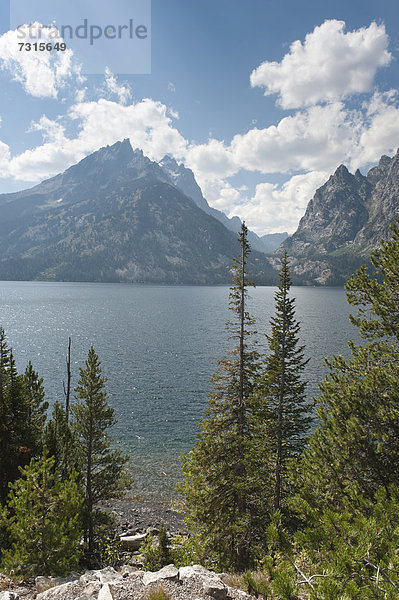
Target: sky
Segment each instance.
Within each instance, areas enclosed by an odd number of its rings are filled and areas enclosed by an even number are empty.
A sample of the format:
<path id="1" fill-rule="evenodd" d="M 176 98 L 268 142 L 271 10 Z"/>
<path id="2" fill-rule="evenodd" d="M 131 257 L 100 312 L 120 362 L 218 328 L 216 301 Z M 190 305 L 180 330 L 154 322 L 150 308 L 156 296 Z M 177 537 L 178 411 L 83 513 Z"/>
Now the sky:
<path id="1" fill-rule="evenodd" d="M 129 137 L 133 148 L 140 148 L 150 159 L 158 161 L 167 153 L 191 168 L 209 204 L 230 216 L 237 215 L 258 235 L 281 231 L 294 232 L 313 194 L 343 162 L 352 172 L 359 168 L 363 174 L 385 154 L 392 156 L 399 146 L 399 4 L 397 0 L 301 0 L 128 0 L 34 0 L 0 0 L 0 194 L 27 188 L 62 171 L 99 148 Z M 41 42 L 50 43 L 52 51 L 32 47 Z M 65 43 L 65 51 L 54 49 L 55 43 Z M 77 40 L 77 26 L 82 26 Z M 63 25 L 64 39 L 59 37 Z"/>

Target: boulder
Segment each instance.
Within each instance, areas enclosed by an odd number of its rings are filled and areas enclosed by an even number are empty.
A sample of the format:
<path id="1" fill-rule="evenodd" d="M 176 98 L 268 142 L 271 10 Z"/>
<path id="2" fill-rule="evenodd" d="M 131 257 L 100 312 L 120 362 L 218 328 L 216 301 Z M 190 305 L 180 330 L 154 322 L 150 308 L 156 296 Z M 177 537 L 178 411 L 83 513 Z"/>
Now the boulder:
<path id="1" fill-rule="evenodd" d="M 194 565 L 192 566 L 180 567 L 179 572 L 179 580 L 183 580 L 188 579 L 195 576 L 203 576 L 214 577 L 214 573 L 210 571 L 204 567 L 200 565 Z"/>
<path id="2" fill-rule="evenodd" d="M 143 572 L 139 567 L 131 565 L 124 565 L 118 569 L 123 578 L 126 578 L 130 576 L 130 575 L 134 575 L 143 574 Z"/>
<path id="3" fill-rule="evenodd" d="M 154 583 L 167 580 L 178 581 L 179 572 L 177 568 L 172 564 L 170 565 L 166 566 L 156 572 L 148 572 L 144 573 L 143 580 L 144 585 L 148 585 Z"/>
<path id="4" fill-rule="evenodd" d="M 226 585 L 222 581 L 222 580 L 216 577 L 210 578 L 205 578 L 203 585 L 203 590 L 204 594 L 209 596 L 217 600 L 225 600 L 227 597 L 228 590 Z"/>
<path id="5" fill-rule="evenodd" d="M 19 595 L 14 592 L 10 591 L 6 591 L 2 593 L 0 591 L 0 600 L 19 600 Z"/>
<path id="6" fill-rule="evenodd" d="M 39 594 L 51 588 L 57 587 L 66 583 L 72 582 L 78 580 L 80 576 L 76 573 L 72 573 L 70 576 L 62 578 L 63 577 L 51 577 L 39 576 L 35 578 L 35 586 Z"/>
<path id="7" fill-rule="evenodd" d="M 97 581 L 102 584 L 111 583 L 122 580 L 123 578 L 122 574 L 118 572 L 112 567 L 109 566 L 99 570 L 87 570 L 80 578 L 80 583 L 87 584 L 92 583 Z"/>
<path id="8" fill-rule="evenodd" d="M 143 533 L 145 534 L 140 534 L 125 536 L 120 536 L 120 541 L 123 547 L 133 551 L 138 550 L 147 537 L 147 533 Z"/>
<path id="9" fill-rule="evenodd" d="M 114 596 L 113 595 L 112 588 L 109 583 L 105 583 L 101 588 L 98 595 L 98 600 L 113 600 Z"/>
<path id="10" fill-rule="evenodd" d="M 42 592 L 37 595 L 36 600 L 66 600 L 70 598 L 76 598 L 82 594 L 82 587 L 79 581 L 74 581 L 65 583 L 56 587 L 52 587 Z"/>

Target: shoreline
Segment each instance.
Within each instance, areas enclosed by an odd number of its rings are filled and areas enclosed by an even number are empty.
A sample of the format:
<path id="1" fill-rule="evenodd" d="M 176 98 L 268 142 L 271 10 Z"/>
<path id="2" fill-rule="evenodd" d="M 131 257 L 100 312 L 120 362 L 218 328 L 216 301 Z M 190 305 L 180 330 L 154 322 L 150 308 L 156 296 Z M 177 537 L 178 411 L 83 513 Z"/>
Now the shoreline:
<path id="1" fill-rule="evenodd" d="M 160 530 L 162 523 L 171 535 L 182 534 L 187 531 L 185 521 L 184 513 L 177 505 L 176 499 L 171 499 L 152 497 L 146 497 L 134 496 L 110 501 L 104 508 L 114 514 L 117 526 L 116 535 L 132 535 L 141 533 L 145 533 L 150 529 Z"/>

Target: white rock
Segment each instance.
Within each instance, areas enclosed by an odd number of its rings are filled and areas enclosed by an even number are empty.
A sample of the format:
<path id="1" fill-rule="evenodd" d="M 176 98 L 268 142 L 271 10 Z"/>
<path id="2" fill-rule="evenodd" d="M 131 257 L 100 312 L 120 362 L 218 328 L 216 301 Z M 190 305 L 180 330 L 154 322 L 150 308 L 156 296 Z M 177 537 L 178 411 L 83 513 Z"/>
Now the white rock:
<path id="1" fill-rule="evenodd" d="M 147 533 L 143 533 L 145 534 L 139 534 L 128 536 L 120 536 L 120 541 L 123 547 L 127 548 L 130 550 L 138 550 L 147 537 Z"/>
<path id="2" fill-rule="evenodd" d="M 97 580 L 98 581 L 93 581 L 86 585 L 86 586 L 83 591 L 83 595 L 90 596 L 97 595 L 101 588 L 101 583 Z"/>
<path id="3" fill-rule="evenodd" d="M 0 600 L 19 600 L 19 595 L 14 592 L 10 591 L 6 591 L 2 593 L 0 593 Z"/>
<path id="4" fill-rule="evenodd" d="M 180 567 L 179 572 L 179 579 L 182 580 L 188 579 L 195 576 L 203 576 L 214 577 L 214 573 L 210 571 L 204 567 L 200 565 L 194 565 L 190 566 Z"/>
<path id="5" fill-rule="evenodd" d="M 144 585 L 148 585 L 152 583 L 155 583 L 159 581 L 168 580 L 172 580 L 176 581 L 178 579 L 179 573 L 178 569 L 172 564 L 164 567 L 156 572 L 148 572 L 144 573 L 143 580 Z"/>
<path id="6" fill-rule="evenodd" d="M 61 585 L 47 589 L 47 590 L 37 595 L 36 600 L 65 600 L 71 596 L 75 598 L 80 595 L 81 588 L 78 581 L 72 581 Z"/>
<path id="7" fill-rule="evenodd" d="M 221 580 L 216 577 L 212 577 L 214 578 L 205 579 L 203 584 L 203 588 L 204 594 L 210 596 L 216 600 L 225 600 L 227 596 L 227 591 L 228 593 L 227 587 Z"/>
<path id="8" fill-rule="evenodd" d="M 109 583 L 105 583 L 101 588 L 98 595 L 98 600 L 113 600 L 113 595 L 112 588 Z"/>

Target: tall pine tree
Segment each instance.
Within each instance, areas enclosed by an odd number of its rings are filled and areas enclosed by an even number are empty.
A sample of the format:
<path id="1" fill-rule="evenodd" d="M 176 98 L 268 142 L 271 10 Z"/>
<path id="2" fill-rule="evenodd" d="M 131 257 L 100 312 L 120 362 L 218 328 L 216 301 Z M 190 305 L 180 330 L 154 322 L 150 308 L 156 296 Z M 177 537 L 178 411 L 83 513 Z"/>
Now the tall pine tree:
<path id="1" fill-rule="evenodd" d="M 210 397 L 208 408 L 202 422 L 196 445 L 185 461 L 184 468 L 185 478 L 181 488 L 186 502 L 186 507 L 190 523 L 201 535 L 206 546 L 216 554 L 220 566 L 242 570 L 252 563 L 255 537 L 254 524 L 253 497 L 250 482 L 250 471 L 249 443 L 251 436 L 249 425 L 251 407 L 248 403 L 252 393 L 254 377 L 257 369 L 257 352 L 247 344 L 254 321 L 246 309 L 248 281 L 247 276 L 247 259 L 250 249 L 247 239 L 247 228 L 243 223 L 239 237 L 240 255 L 233 263 L 233 284 L 230 290 L 229 307 L 234 316 L 233 322 L 228 322 L 227 327 L 231 338 L 236 339 L 236 346 L 232 349 L 228 358 L 219 361 L 219 368 L 212 380 L 214 390 Z"/>
<path id="2" fill-rule="evenodd" d="M 76 437 L 76 445 L 81 457 L 81 471 L 84 479 L 86 514 L 85 535 L 89 560 L 93 561 L 98 533 L 98 526 L 101 521 L 101 504 L 122 494 L 130 482 L 124 468 L 128 460 L 118 449 L 111 449 L 112 441 L 107 430 L 116 423 L 115 412 L 113 408 L 108 406 L 105 388 L 106 378 L 102 376 L 101 362 L 92 345 L 89 351 L 84 370 L 80 368 L 80 377 L 76 391 L 76 403 L 71 407 L 73 416 L 72 429 Z"/>
<path id="3" fill-rule="evenodd" d="M 253 414 L 253 441 L 254 445 L 253 456 L 257 463 L 256 469 L 263 489 L 263 511 L 282 508 L 283 499 L 292 492 L 292 483 L 288 475 L 293 461 L 298 461 L 304 446 L 306 434 L 311 420 L 308 400 L 305 393 L 306 383 L 303 379 L 303 369 L 308 361 L 304 359 L 304 347 L 299 344 L 300 325 L 295 318 L 295 299 L 289 296 L 291 281 L 288 257 L 286 251 L 281 259 L 280 282 L 275 295 L 275 313 L 271 320 L 271 334 L 267 336 L 269 351 L 264 360 L 264 367 L 257 378 L 254 395 L 255 403 Z M 258 497 L 262 497 L 261 490 Z"/>

